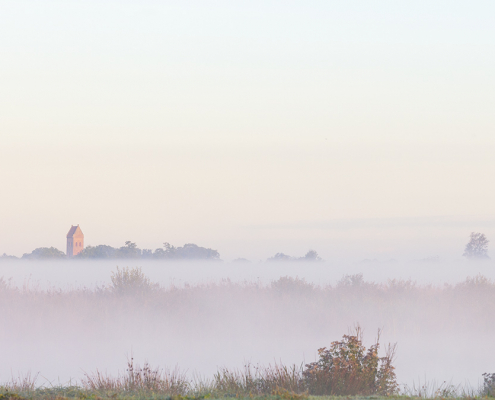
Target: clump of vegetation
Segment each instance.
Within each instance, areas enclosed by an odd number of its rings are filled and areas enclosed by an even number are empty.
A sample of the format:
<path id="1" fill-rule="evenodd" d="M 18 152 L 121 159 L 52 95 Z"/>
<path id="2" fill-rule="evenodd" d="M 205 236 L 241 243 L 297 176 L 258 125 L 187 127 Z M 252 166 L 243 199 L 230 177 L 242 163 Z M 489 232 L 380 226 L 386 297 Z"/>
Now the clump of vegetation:
<path id="1" fill-rule="evenodd" d="M 125 267 L 121 269 L 117 266 L 117 271 L 111 273 L 111 280 L 112 284 L 111 288 L 114 293 L 120 295 L 132 295 L 150 293 L 158 289 L 158 284 L 152 283 L 149 278 L 145 276 L 140 267 L 133 268 Z"/>
<path id="2" fill-rule="evenodd" d="M 495 373 L 484 373 L 483 376 L 483 384 L 482 395 L 484 396 L 491 397 L 495 397 Z"/>
<path id="3" fill-rule="evenodd" d="M 212 386 L 212 391 L 215 395 L 229 397 L 234 396 L 238 397 L 247 396 L 254 396 L 278 395 L 289 396 L 306 392 L 302 378 L 301 369 L 294 366 L 289 367 L 275 364 L 275 365 L 266 367 L 254 366 L 247 364 L 243 370 L 231 370 L 224 368 L 218 371 L 214 376 L 214 380 Z"/>
<path id="4" fill-rule="evenodd" d="M 310 250 L 302 257 L 294 257 L 287 255 L 283 253 L 277 253 L 272 257 L 267 259 L 267 261 L 322 261 L 322 259 L 315 250 Z"/>
<path id="5" fill-rule="evenodd" d="M 23 254 L 22 259 L 40 260 L 57 259 L 62 259 L 66 258 L 66 254 L 63 252 L 53 247 L 40 247 L 42 248 L 37 248 L 30 253 Z"/>
<path id="6" fill-rule="evenodd" d="M 395 345 L 389 345 L 386 350 L 386 354 L 383 358 L 378 356 L 379 344 L 379 333 L 375 344 L 366 349 L 362 343 L 362 331 L 358 326 L 354 334 L 344 335 L 342 341 L 334 341 L 329 348 L 322 348 L 318 349 L 319 360 L 306 365 L 303 375 L 305 382 L 310 394 L 317 395 L 390 395 L 399 391 L 394 368 L 392 364 L 395 351 Z"/>
<path id="7" fill-rule="evenodd" d="M 1 388 L 3 389 L 2 394 L 6 399 L 9 394 L 12 398 L 19 397 L 19 393 L 29 393 L 34 391 L 37 387 L 37 382 L 39 377 L 39 373 L 35 374 L 28 373 L 24 375 L 19 375 L 16 377 L 12 377 L 11 381 Z"/>
<path id="8" fill-rule="evenodd" d="M 117 248 L 105 245 L 92 246 L 88 246 L 75 256 L 76 258 L 91 259 L 141 259 L 195 260 L 220 260 L 220 255 L 217 250 L 202 247 L 192 243 L 186 244 L 181 247 L 175 247 L 168 243 L 163 243 L 163 248 L 159 248 L 154 251 L 150 249 L 141 249 L 137 247 L 136 243 L 130 241 L 126 241 L 124 246 Z"/>
<path id="9" fill-rule="evenodd" d="M 104 374 L 97 370 L 94 374 L 85 374 L 85 379 L 82 380 L 83 388 L 87 390 L 101 393 L 112 392 L 134 393 L 138 392 L 166 394 L 172 396 L 182 396 L 187 394 L 190 389 L 190 384 L 183 373 L 176 369 L 172 371 L 163 370 L 159 368 L 153 368 L 146 362 L 143 367 L 135 364 L 132 356 L 127 365 L 126 373 L 115 378 Z"/>
<path id="10" fill-rule="evenodd" d="M 272 397 L 273 395 L 276 399 L 289 400 L 304 400 L 308 398 L 309 397 L 307 393 L 308 392 L 301 393 L 297 393 L 281 388 L 276 388 L 276 389 L 272 391 Z"/>
<path id="11" fill-rule="evenodd" d="M 464 386 L 460 385 L 455 385 L 450 382 L 444 381 L 440 383 L 434 380 L 421 382 L 419 379 L 417 382 L 413 382 L 412 386 L 404 385 L 400 395 L 410 398 L 429 399 L 460 399 L 473 400 L 482 397 L 486 397 L 482 391 L 474 389 L 468 385 Z"/>
<path id="12" fill-rule="evenodd" d="M 395 351 L 395 345 L 388 346 L 384 357 L 378 357 L 379 343 L 379 334 L 375 343 L 366 350 L 362 343 L 362 331 L 358 326 L 354 334 L 344 335 L 341 341 L 334 341 L 329 349 L 323 348 L 318 350 L 319 360 L 313 363 L 307 364 L 304 369 L 295 366 L 289 367 L 278 365 L 266 367 L 254 367 L 248 364 L 242 371 L 223 369 L 215 374 L 213 386 L 214 393 L 225 396 L 277 395 L 281 398 L 296 398 L 293 396 L 320 395 L 344 396 L 355 395 L 379 395 L 386 396 L 398 393 L 399 388 L 396 380 L 395 369 L 392 365 Z"/>
<path id="13" fill-rule="evenodd" d="M 4 254 L 0 256 L 0 261 L 5 260 L 17 260 L 18 258 L 18 257 L 11 255 L 7 255 L 6 253 L 2 253 Z"/>
<path id="14" fill-rule="evenodd" d="M 484 234 L 475 232 L 470 233 L 470 240 L 466 246 L 463 256 L 469 259 L 489 259 L 488 253 L 488 245 L 489 241 Z"/>
<path id="15" fill-rule="evenodd" d="M 12 278 L 7 279 L 7 281 L 4 277 L 0 277 L 0 292 L 9 290 L 10 289 L 15 289 L 12 283 Z"/>
<path id="16" fill-rule="evenodd" d="M 173 246 L 166 242 L 163 245 L 164 249 L 156 249 L 153 254 L 153 258 L 183 259 L 189 259 L 218 260 L 220 259 L 220 255 L 217 250 L 209 248 L 200 247 L 195 244 L 191 243 L 185 244 L 181 247 L 177 247 Z"/>
<path id="17" fill-rule="evenodd" d="M 362 272 L 358 274 L 350 275 L 345 275 L 341 278 L 337 284 L 337 287 L 342 288 L 357 287 L 361 287 L 365 285 L 366 284 L 364 280 Z"/>
<path id="18" fill-rule="evenodd" d="M 287 295 L 311 295 L 315 290 L 315 285 L 308 283 L 305 279 L 301 279 L 297 277 L 293 278 L 288 276 L 283 276 L 285 277 L 280 277 L 277 281 L 273 281 L 269 287 L 277 293 Z"/>
<path id="19" fill-rule="evenodd" d="M 394 374 L 388 373 L 390 380 L 385 383 L 389 389 L 381 392 L 377 389 L 380 379 L 390 368 L 383 369 L 375 366 L 381 363 L 381 359 L 376 357 L 377 343 L 366 351 L 356 338 L 361 337 L 361 330 L 352 335 L 345 335 L 340 342 L 334 342 L 329 350 L 336 349 L 336 355 L 332 356 L 333 364 L 340 366 L 334 369 L 333 378 L 344 384 L 334 393 L 326 392 L 313 380 L 307 380 L 308 366 L 312 367 L 318 363 L 313 363 L 303 367 L 277 365 L 265 367 L 247 365 L 241 370 L 231 370 L 224 368 L 216 373 L 213 380 L 203 379 L 188 380 L 177 368 L 172 371 L 153 368 L 146 362 L 142 368 L 134 362 L 133 357 L 128 361 L 126 372 L 116 377 L 109 376 L 97 371 L 91 374 L 86 374 L 81 386 L 68 385 L 64 386 L 40 386 L 36 384 L 38 374 L 19 377 L 0 387 L 0 400 L 66 400 L 70 399 L 91 400 L 116 399 L 141 400 L 147 399 L 162 400 L 195 400 L 237 398 L 267 400 L 307 400 L 311 394 L 328 399 L 335 399 L 339 396 L 354 396 L 358 399 L 365 395 L 369 399 L 377 399 L 381 397 L 413 399 L 423 400 L 430 399 L 460 399 L 471 400 L 490 397 L 495 397 L 495 374 L 483 374 L 484 386 L 478 391 L 471 388 L 464 388 L 444 382 L 439 385 L 434 381 L 415 384 L 411 387 L 404 386 L 403 390 L 399 393 Z M 373 365 L 368 371 L 376 370 L 375 385 L 372 384 L 371 374 L 362 373 L 367 368 L 361 368 L 361 378 L 356 370 L 359 358 L 365 365 Z M 328 362 L 330 353 L 322 351 L 325 361 L 320 358 L 319 362 Z M 373 388 L 374 392 L 362 390 L 364 382 Z M 363 362 L 371 353 L 372 362 Z M 326 382 L 331 381 L 327 373 Z M 357 356 L 361 351 L 361 357 Z"/>

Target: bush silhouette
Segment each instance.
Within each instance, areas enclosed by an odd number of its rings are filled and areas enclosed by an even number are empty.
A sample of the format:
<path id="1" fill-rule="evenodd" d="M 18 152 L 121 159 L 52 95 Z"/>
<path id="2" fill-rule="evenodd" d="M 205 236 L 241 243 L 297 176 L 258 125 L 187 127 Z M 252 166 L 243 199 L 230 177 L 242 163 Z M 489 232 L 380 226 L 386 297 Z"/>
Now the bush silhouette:
<path id="1" fill-rule="evenodd" d="M 482 374 L 483 378 L 483 384 L 482 395 L 488 397 L 495 397 L 495 373 L 484 373 Z"/>
<path id="2" fill-rule="evenodd" d="M 489 241 L 484 234 L 475 232 L 470 233 L 470 240 L 466 246 L 463 256 L 469 259 L 490 259 L 487 253 L 488 249 L 488 245 Z"/>
<path id="3" fill-rule="evenodd" d="M 329 348 L 319 348 L 319 361 L 307 364 L 303 374 L 309 393 L 313 395 L 370 395 L 374 394 L 385 395 L 396 393 L 398 389 L 394 368 L 392 364 L 395 351 L 395 345 L 389 345 L 386 350 L 386 355 L 380 358 L 378 354 L 379 346 L 379 334 L 375 344 L 366 349 L 362 343 L 362 331 L 358 326 L 353 335 L 344 335 L 341 341 L 334 341 Z"/>
<path id="4" fill-rule="evenodd" d="M 111 273 L 111 280 L 112 284 L 111 289 L 114 293 L 121 295 L 132 295 L 149 293 L 158 288 L 158 285 L 151 282 L 149 278 L 146 277 L 140 268 L 131 268 L 125 267 L 121 269 L 117 266 L 117 271 Z"/>

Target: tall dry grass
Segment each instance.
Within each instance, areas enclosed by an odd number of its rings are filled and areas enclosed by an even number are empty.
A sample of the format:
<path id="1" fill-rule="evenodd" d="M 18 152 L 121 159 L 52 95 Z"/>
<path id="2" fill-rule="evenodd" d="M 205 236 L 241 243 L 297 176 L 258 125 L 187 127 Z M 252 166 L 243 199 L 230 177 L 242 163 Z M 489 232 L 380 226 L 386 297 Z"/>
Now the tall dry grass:
<path id="1" fill-rule="evenodd" d="M 276 364 L 263 367 L 247 364 L 242 370 L 236 369 L 221 368 L 215 375 L 210 390 L 218 396 L 236 396 L 236 397 L 269 395 L 279 393 L 293 393 L 298 394 L 305 393 L 307 389 L 302 373 L 302 367 L 293 366 L 287 366 Z"/>
<path id="2" fill-rule="evenodd" d="M 191 386 L 185 374 L 180 372 L 178 368 L 171 371 L 158 368 L 153 368 L 146 362 L 142 367 L 134 363 L 134 359 L 131 357 L 127 364 L 126 373 L 113 377 L 97 370 L 93 373 L 86 373 L 82 381 L 82 387 L 87 390 L 98 392 L 127 392 L 131 393 L 136 392 L 164 393 L 172 396 L 185 395 L 191 390 Z"/>
<path id="3" fill-rule="evenodd" d="M 28 373 L 22 375 L 18 374 L 17 376 L 12 376 L 10 380 L 4 383 L 3 388 L 6 391 L 17 393 L 21 392 L 24 393 L 29 393 L 35 391 L 38 386 L 39 377 L 39 373 L 34 374 L 30 372 L 26 372 Z"/>
<path id="4" fill-rule="evenodd" d="M 0 399 L 4 400 L 41 399 L 45 400 L 84 399 L 133 399 L 200 400 L 210 398 L 270 398 L 274 400 L 305 400 L 311 395 L 326 398 L 362 398 L 377 399 L 385 397 L 423 400 L 428 399 L 442 400 L 451 399 L 462 399 L 469 400 L 494 398 L 493 387 L 493 374 L 485 374 L 484 384 L 480 389 L 444 382 L 439 384 L 435 381 L 419 381 L 412 386 L 386 393 L 380 393 L 375 390 L 363 390 L 362 383 L 347 381 L 347 389 L 332 390 L 330 385 L 322 391 L 322 387 L 306 377 L 303 367 L 276 365 L 265 367 L 247 365 L 241 370 L 221 368 L 212 379 L 187 380 L 177 369 L 171 372 L 150 366 L 146 364 L 141 368 L 131 361 L 127 365 L 126 373 L 114 377 L 98 372 L 86 374 L 81 386 L 73 385 L 36 385 L 37 377 L 29 374 L 17 377 L 0 387 Z M 341 372 L 335 371 L 335 380 L 342 378 Z M 325 378 L 324 383 L 329 383 Z"/>

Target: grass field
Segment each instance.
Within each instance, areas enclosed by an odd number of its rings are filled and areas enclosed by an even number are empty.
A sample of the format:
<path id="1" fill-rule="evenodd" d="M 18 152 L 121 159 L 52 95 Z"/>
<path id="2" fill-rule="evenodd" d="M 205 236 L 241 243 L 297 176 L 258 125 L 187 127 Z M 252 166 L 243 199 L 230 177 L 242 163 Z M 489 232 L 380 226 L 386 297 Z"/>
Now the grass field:
<path id="1" fill-rule="evenodd" d="M 124 400 L 143 400 L 147 399 L 160 400 L 192 400 L 215 399 L 223 399 L 230 400 L 234 398 L 241 400 L 243 399 L 256 400 L 312 400 L 342 400 L 346 399 L 361 400 L 378 400 L 382 399 L 393 400 L 417 400 L 436 399 L 440 400 L 455 399 L 485 399 L 489 397 L 481 395 L 473 395 L 453 394 L 450 396 L 434 395 L 429 397 L 404 395 L 382 396 L 318 396 L 290 393 L 286 393 L 258 396 L 233 396 L 211 395 L 211 394 L 192 396 L 169 395 L 160 393 L 146 392 L 125 393 L 113 392 L 96 392 L 88 391 L 75 387 L 59 387 L 61 388 L 41 389 L 31 392 L 11 392 L 4 390 L 0 394 L 0 400 L 20 400 L 24 399 L 33 400 L 37 399 L 44 400 L 62 400 L 66 399 L 97 400 L 115 399 Z"/>
<path id="2" fill-rule="evenodd" d="M 269 399 L 273 400 L 342 399 L 472 399 L 495 398 L 495 374 L 484 374 L 484 384 L 478 388 L 456 386 L 446 383 L 424 382 L 410 387 L 397 385 L 394 372 L 392 347 L 385 357 L 377 357 L 378 342 L 367 350 L 361 345 L 359 327 L 353 335 L 344 335 L 341 341 L 335 341 L 330 349 L 320 349 L 320 360 L 300 368 L 277 365 L 263 367 L 247 365 L 243 370 L 233 370 L 223 369 L 217 372 L 212 379 L 196 378 L 191 380 L 177 369 L 170 371 L 152 367 L 146 364 L 142 367 L 134 364 L 133 359 L 129 359 L 126 371 L 115 377 L 97 371 L 86 375 L 79 385 L 69 385 L 54 386 L 38 384 L 38 376 L 29 374 L 10 381 L 0 387 L 0 400 L 44 399 L 49 400 L 80 399 L 136 399 L 198 400 L 207 399 Z M 382 380 L 384 376 L 388 379 L 384 388 Z"/>

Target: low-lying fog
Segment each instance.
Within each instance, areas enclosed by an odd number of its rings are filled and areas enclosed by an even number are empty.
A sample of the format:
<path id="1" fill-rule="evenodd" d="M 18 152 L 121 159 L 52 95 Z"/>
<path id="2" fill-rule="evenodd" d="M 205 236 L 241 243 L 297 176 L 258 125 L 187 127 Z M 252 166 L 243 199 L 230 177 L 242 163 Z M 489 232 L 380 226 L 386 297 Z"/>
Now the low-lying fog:
<path id="1" fill-rule="evenodd" d="M 290 262 L 209 262 L 134 260 L 130 259 L 89 261 L 81 260 L 40 261 L 28 260 L 0 261 L 0 277 L 9 278 L 18 286 L 28 285 L 45 289 L 53 287 L 64 289 L 76 287 L 94 288 L 95 286 L 109 283 L 111 272 L 116 270 L 116 267 L 141 267 L 143 272 L 153 281 L 163 286 L 218 282 L 225 278 L 235 282 L 259 282 L 267 284 L 283 276 L 297 277 L 318 285 L 332 285 L 339 281 L 344 275 L 363 274 L 364 280 L 379 283 L 385 283 L 391 279 L 411 280 L 421 284 L 431 284 L 458 283 L 465 280 L 467 276 L 474 276 L 478 274 L 495 279 L 495 261 L 470 261 L 463 259 L 456 261 L 444 261 L 433 258 L 412 262 L 365 260 L 354 263 L 313 262 L 307 263 L 298 261 Z"/>
<path id="2" fill-rule="evenodd" d="M 7 381 L 14 374 L 39 371 L 41 376 L 54 384 L 81 379 L 85 372 L 100 370 L 113 374 L 125 370 L 126 356 L 133 353 L 137 362 L 149 361 L 153 366 L 172 367 L 177 365 L 188 372 L 211 376 L 218 367 L 242 367 L 246 362 L 266 364 L 276 362 L 301 364 L 314 361 L 318 348 L 328 346 L 358 323 L 365 329 L 365 345 L 371 344 L 379 327 L 383 329 L 382 342 L 398 342 L 396 369 L 399 382 L 410 384 L 415 380 L 449 381 L 477 386 L 483 372 L 495 372 L 495 317 L 495 262 L 444 262 L 435 260 L 406 263 L 394 261 L 382 262 L 370 261 L 346 265 L 323 262 L 252 263 L 244 262 L 157 262 L 142 260 L 27 262 L 15 260 L 0 263 L 0 275 L 6 283 L 0 285 L 0 381 Z M 162 289 L 143 295 L 119 295 L 111 291 L 111 274 L 117 266 L 141 267 L 144 274 Z"/>

